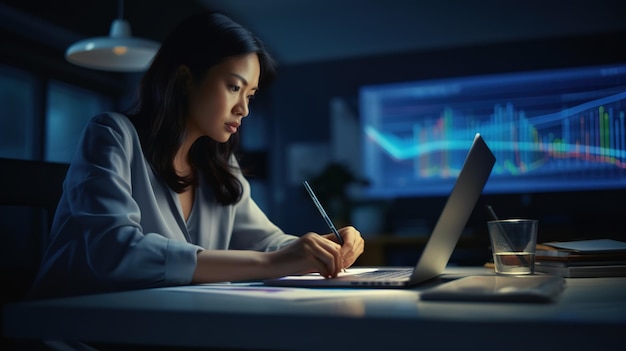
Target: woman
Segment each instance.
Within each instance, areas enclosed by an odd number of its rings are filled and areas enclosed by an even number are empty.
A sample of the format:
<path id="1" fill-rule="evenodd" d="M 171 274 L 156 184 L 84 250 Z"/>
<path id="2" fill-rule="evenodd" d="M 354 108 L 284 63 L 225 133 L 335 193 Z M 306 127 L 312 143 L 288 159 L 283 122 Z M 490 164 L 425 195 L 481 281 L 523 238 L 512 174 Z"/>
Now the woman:
<path id="1" fill-rule="evenodd" d="M 222 14 L 204 13 L 192 17 L 176 28 L 162 45 L 141 83 L 137 109 L 130 115 L 107 113 L 96 116 L 86 127 L 67 175 L 51 233 L 51 240 L 32 291 L 33 298 L 185 284 L 261 279 L 299 273 L 318 272 L 327 277 L 335 277 L 341 269 L 351 266 L 362 252 L 364 244 L 359 232 L 352 227 L 339 229 L 345 245 L 340 246 L 332 234 L 307 233 L 299 237 L 285 234 L 267 218 L 250 197 L 250 188 L 242 173 L 234 156 L 238 128 L 249 112 L 249 103 L 261 85 L 266 85 L 274 72 L 274 63 L 259 40 L 247 30 Z"/>

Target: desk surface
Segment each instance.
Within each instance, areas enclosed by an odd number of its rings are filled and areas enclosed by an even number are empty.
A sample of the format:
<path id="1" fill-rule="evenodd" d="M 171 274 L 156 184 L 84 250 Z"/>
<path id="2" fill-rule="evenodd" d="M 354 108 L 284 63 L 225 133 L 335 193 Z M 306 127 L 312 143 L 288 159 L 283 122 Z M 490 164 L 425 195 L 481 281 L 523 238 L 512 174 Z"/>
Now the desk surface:
<path id="1" fill-rule="evenodd" d="M 413 345 L 417 348 L 432 346 L 439 349 L 466 348 L 470 345 L 505 345 L 507 350 L 589 348 L 623 343 L 626 324 L 626 278 L 567 278 L 567 285 L 561 296 L 553 303 L 436 302 L 420 301 L 419 294 L 425 287 L 403 290 L 319 290 L 320 297 L 289 299 L 256 297 L 181 289 L 164 288 L 28 302 L 6 306 L 4 313 L 4 336 L 12 338 L 83 340 L 100 342 L 188 347 L 290 350 L 323 350 L 393 349 Z M 447 268 L 446 274 L 473 275 L 493 274 L 490 269 L 477 268 Z"/>

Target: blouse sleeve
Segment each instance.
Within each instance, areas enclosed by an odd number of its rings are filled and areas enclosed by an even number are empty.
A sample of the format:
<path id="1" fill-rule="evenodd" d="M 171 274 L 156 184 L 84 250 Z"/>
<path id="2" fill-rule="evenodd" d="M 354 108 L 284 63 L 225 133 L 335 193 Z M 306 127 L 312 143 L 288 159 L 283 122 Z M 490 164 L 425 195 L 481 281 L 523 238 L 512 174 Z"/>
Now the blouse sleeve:
<path id="1" fill-rule="evenodd" d="M 64 182 L 64 191 L 57 210 L 51 234 L 51 245 L 46 252 L 35 289 L 47 295 L 71 294 L 184 284 L 190 283 L 196 263 L 196 254 L 201 248 L 181 240 L 174 240 L 158 233 L 144 233 L 141 223 L 141 211 L 133 196 L 133 172 L 140 172 L 145 165 L 137 137 L 133 127 L 127 119 L 113 118 L 109 115 L 102 115 L 94 118 L 86 127 Z"/>
<path id="2" fill-rule="evenodd" d="M 298 238 L 297 236 L 286 234 L 270 220 L 251 197 L 251 191 L 249 182 L 241 174 L 239 178 L 243 186 L 243 191 L 242 198 L 235 207 L 235 218 L 230 249 L 245 249 L 261 251 L 272 251 L 277 250 L 289 244 Z"/>

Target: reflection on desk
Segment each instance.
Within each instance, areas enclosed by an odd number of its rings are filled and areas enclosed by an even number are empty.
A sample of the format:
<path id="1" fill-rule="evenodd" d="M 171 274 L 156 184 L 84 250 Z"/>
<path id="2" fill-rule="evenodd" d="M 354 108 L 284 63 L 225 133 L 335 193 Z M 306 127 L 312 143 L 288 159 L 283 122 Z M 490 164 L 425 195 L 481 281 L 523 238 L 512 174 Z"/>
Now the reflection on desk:
<path id="1" fill-rule="evenodd" d="M 27 302 L 5 306 L 3 335 L 12 338 L 80 340 L 95 342 L 185 347 L 272 350 L 383 350 L 406 348 L 466 349 L 471 346 L 506 345 L 507 350 L 587 348 L 623 343 L 623 335 L 626 325 L 626 278 L 568 278 L 566 290 L 554 303 L 434 302 L 420 300 L 419 296 L 424 286 L 407 290 L 361 290 L 353 293 L 340 289 L 318 289 L 319 298 L 283 299 L 199 291 L 187 288 L 163 288 Z M 450 268 L 444 273 L 449 276 L 488 275 L 494 272 L 484 267 Z"/>

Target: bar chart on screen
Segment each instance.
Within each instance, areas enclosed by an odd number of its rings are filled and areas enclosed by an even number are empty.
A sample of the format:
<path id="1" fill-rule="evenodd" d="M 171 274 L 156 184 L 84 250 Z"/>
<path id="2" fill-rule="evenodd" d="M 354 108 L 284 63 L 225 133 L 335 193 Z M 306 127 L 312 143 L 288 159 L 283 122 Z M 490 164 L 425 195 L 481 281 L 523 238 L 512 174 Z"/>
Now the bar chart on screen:
<path id="1" fill-rule="evenodd" d="M 485 192 L 561 190 L 578 190 L 626 188 L 626 66 L 594 67 L 457 78 L 433 81 L 364 87 L 361 92 L 361 120 L 363 128 L 364 172 L 371 181 L 370 195 L 385 194 L 439 194 L 448 192 L 461 167 L 467 148 L 476 132 L 480 133 L 495 153 L 497 161 Z"/>

